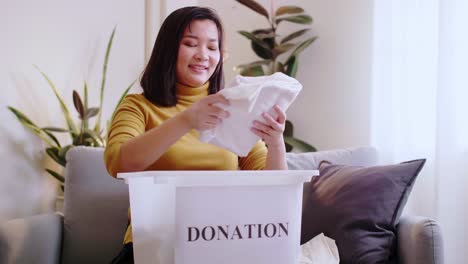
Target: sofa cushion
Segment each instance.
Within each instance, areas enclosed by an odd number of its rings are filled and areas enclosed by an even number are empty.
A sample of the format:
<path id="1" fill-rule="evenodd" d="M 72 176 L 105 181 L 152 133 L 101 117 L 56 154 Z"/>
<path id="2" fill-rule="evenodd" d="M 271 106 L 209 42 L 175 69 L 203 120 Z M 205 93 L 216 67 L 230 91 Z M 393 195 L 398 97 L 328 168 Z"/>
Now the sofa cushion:
<path id="1" fill-rule="evenodd" d="M 123 180 L 118 180 L 110 176 L 105 169 L 103 158 L 104 148 L 77 146 L 67 152 L 67 164 L 66 169 L 63 241 L 61 260 L 62 264 L 87 263 L 108 263 L 118 254 L 122 247 L 122 243 L 128 220 L 127 212 L 129 207 L 128 187 Z"/>
<path id="2" fill-rule="evenodd" d="M 327 236 L 335 240 L 339 251 L 341 263 L 389 263 L 396 246 L 396 227 L 399 218 L 415 179 L 425 163 L 425 160 L 416 160 L 395 165 L 367 167 L 326 164 L 320 164 L 320 176 L 313 178 L 311 182 L 304 185 L 304 197 L 302 221 L 301 243 L 304 243 L 322 232 Z"/>
<path id="3" fill-rule="evenodd" d="M 317 170 L 321 161 L 326 160 L 336 164 L 360 166 L 372 166 L 377 165 L 378 156 L 376 148 L 371 147 L 357 147 L 353 148 L 331 150 L 303 153 L 287 153 L 286 157 L 289 170 Z"/>

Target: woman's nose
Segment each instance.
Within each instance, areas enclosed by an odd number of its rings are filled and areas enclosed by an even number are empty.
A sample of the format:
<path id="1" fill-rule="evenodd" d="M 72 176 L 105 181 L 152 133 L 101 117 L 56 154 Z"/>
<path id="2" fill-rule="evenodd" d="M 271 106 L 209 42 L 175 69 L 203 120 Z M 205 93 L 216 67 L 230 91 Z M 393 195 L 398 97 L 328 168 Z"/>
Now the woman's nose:
<path id="1" fill-rule="evenodd" d="M 208 60 L 208 53 L 205 48 L 200 48 L 195 55 L 195 58 L 199 60 L 204 61 Z"/>

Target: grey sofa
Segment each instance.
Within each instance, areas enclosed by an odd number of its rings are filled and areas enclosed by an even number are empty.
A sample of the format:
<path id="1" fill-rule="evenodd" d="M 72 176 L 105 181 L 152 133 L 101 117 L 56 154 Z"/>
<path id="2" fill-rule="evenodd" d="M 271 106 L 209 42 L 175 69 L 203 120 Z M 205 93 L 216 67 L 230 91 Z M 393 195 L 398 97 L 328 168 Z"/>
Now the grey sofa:
<path id="1" fill-rule="evenodd" d="M 49 264 L 62 263 L 66 264 L 77 263 L 108 263 L 118 253 L 122 246 L 122 240 L 127 223 L 127 210 L 129 205 L 127 185 L 122 181 L 114 179 L 107 174 L 103 164 L 103 149 L 84 147 L 76 147 L 67 153 L 67 167 L 66 176 L 64 212 L 39 215 L 20 219 L 16 219 L 0 224 L 0 263 L 5 264 L 22 263 Z M 401 218 L 397 231 L 399 263 L 408 264 L 443 264 L 443 243 L 440 229 L 436 222 L 424 217 L 406 216 Z M 374 148 L 355 148 L 339 150 L 299 154 L 287 154 L 289 169 L 316 169 L 320 161 L 325 159 L 334 162 L 343 164 L 368 166 L 377 164 L 377 154 Z"/>

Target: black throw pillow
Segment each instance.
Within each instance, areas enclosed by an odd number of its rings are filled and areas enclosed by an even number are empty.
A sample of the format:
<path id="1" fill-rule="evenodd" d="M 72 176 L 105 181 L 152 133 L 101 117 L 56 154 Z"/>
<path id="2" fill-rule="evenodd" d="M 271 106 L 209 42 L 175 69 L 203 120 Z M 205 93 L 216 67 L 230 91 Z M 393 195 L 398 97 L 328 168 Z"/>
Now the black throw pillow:
<path id="1" fill-rule="evenodd" d="M 425 159 L 401 163 L 396 165 L 367 167 L 336 165 L 325 162 L 320 163 L 320 176 L 314 177 L 310 183 L 304 184 L 304 190 L 302 220 L 301 245 L 321 233 L 335 240 L 340 256 L 340 263 L 344 264 L 351 263 L 369 264 L 382 263 L 388 263 L 395 257 L 396 239 L 396 226 L 416 177 L 424 165 Z"/>

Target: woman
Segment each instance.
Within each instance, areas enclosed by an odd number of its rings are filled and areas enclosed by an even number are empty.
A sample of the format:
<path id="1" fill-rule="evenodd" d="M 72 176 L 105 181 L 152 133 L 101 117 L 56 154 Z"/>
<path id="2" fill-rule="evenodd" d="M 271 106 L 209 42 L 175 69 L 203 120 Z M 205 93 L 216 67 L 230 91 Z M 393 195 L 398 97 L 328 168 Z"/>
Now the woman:
<path id="1" fill-rule="evenodd" d="M 282 135 L 286 118 L 285 113 L 278 107 L 274 107 L 279 116 L 276 120 L 266 113 L 262 114 L 266 122 L 255 121 L 252 125 L 251 131 L 263 139 L 256 144 L 247 156 L 241 158 L 224 149 L 198 140 L 198 131 L 215 128 L 230 114 L 216 105 L 223 104 L 228 105 L 229 101 L 217 92 L 223 88 L 223 29 L 219 17 L 212 9 L 197 7 L 186 7 L 177 10 L 168 16 L 161 27 L 150 59 L 141 78 L 142 94 L 127 95 L 114 115 L 104 156 L 107 169 L 113 177 L 120 172 L 133 172 L 147 170 L 231 170 L 286 169 L 284 140 Z M 133 255 L 131 226 L 129 223 L 124 240 L 124 248 L 112 263 L 133 263 Z"/>

